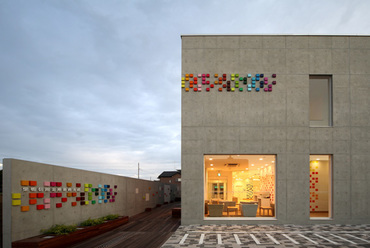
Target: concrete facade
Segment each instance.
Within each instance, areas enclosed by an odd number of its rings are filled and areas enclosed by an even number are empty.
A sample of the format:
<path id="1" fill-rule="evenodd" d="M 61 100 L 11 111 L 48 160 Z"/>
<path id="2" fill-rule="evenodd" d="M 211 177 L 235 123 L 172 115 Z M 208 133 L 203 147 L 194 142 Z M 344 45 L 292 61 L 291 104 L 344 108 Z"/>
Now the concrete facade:
<path id="1" fill-rule="evenodd" d="M 369 223 L 370 219 L 370 46 L 370 37 L 366 36 L 250 35 L 237 36 L 187 35 L 182 37 L 182 78 L 188 73 L 200 74 L 209 73 L 212 78 L 215 73 L 254 73 L 277 74 L 277 83 L 271 92 L 219 92 L 215 89 L 208 92 L 204 89 L 200 92 L 186 91 L 182 87 L 182 224 L 272 224 Z M 232 219 L 212 220 L 204 218 L 204 154 L 276 154 L 276 218 L 272 220 L 240 220 Z M 332 218 L 324 220 L 311 220 L 309 216 L 309 154 L 328 154 L 332 156 Z M 309 75 L 332 75 L 332 109 L 333 125 L 329 127 L 310 127 L 309 112 Z"/>
<path id="2" fill-rule="evenodd" d="M 118 214 L 122 216 L 131 216 L 145 211 L 146 208 L 152 208 L 159 204 L 164 204 L 164 200 L 174 201 L 176 194 L 176 187 L 168 184 L 113 175 L 32 162 L 12 159 L 4 159 L 3 163 L 4 167 L 3 217 L 3 247 L 12 247 L 10 242 L 38 235 L 41 229 L 46 229 L 56 224 L 77 224 L 90 218 L 94 219 L 111 214 Z M 22 181 L 37 182 L 32 186 L 22 186 Z M 44 186 L 51 182 L 60 182 L 61 186 Z M 48 208 L 37 210 L 38 205 L 46 208 L 46 201 L 50 201 Z M 60 197 L 52 197 L 51 193 L 61 193 Z M 92 188 L 99 188 L 99 195 L 96 195 Z M 29 207 L 28 211 L 22 211 L 22 207 Z M 29 194 L 44 194 L 36 197 Z M 101 192 L 106 188 L 105 197 Z M 106 195 L 111 189 L 110 198 Z M 76 192 L 75 196 L 67 195 Z M 74 201 L 77 206 L 71 206 Z M 77 184 L 82 184 L 79 188 Z M 115 201 L 111 201 L 113 196 Z"/>

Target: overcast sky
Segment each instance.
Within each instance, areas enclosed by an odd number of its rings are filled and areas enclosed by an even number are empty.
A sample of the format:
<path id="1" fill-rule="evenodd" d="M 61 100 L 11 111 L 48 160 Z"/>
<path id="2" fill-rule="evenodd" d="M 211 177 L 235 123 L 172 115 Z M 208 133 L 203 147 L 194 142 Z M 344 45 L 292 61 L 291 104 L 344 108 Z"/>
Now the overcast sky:
<path id="1" fill-rule="evenodd" d="M 238 1 L 182 0 L 122 0 L 118 1 L 40 0 L 0 0 L 0 158 L 15 158 L 113 174 L 137 177 L 137 163 L 141 166 L 140 177 L 154 180 L 164 170 L 181 169 L 181 104 L 180 100 L 181 58 L 181 34 L 370 34 L 370 1 L 318 0 L 242 0 Z"/>

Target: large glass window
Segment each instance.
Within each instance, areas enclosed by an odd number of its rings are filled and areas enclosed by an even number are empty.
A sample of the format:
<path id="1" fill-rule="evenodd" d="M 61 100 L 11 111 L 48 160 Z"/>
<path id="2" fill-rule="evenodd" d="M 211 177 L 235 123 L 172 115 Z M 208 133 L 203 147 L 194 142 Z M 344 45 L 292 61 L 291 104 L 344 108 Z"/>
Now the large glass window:
<path id="1" fill-rule="evenodd" d="M 310 218 L 330 218 L 331 216 L 331 173 L 331 155 L 310 155 L 310 210 Z"/>
<path id="2" fill-rule="evenodd" d="M 204 189 L 205 203 L 205 217 L 275 217 L 275 173 L 276 155 L 204 155 L 205 175 Z"/>
<path id="3" fill-rule="evenodd" d="M 315 127 L 319 127 L 332 126 L 332 80 L 331 76 L 309 76 L 309 96 L 310 118 L 310 126 Z"/>

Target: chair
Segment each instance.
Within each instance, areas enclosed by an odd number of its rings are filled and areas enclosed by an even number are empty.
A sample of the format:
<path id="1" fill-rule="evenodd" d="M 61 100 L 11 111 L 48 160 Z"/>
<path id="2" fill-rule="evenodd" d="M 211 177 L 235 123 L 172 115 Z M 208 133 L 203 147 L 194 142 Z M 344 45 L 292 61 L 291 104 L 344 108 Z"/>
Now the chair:
<path id="1" fill-rule="evenodd" d="M 208 214 L 208 207 L 209 201 L 207 200 L 205 200 L 205 214 Z"/>
<path id="2" fill-rule="evenodd" d="M 237 215 L 238 209 L 236 206 L 236 202 L 234 201 L 229 203 L 228 202 L 227 209 L 227 214 L 229 217 L 229 213 L 232 212 L 236 212 Z"/>
<path id="3" fill-rule="evenodd" d="M 266 216 L 265 215 L 265 210 L 267 210 L 267 215 L 269 215 L 269 213 L 270 209 L 273 217 L 273 209 L 271 205 L 270 199 L 268 198 L 262 198 L 260 202 L 259 209 L 259 214 L 262 216 Z M 262 211 L 262 215 L 261 214 L 261 209 Z"/>
<path id="4" fill-rule="evenodd" d="M 242 216 L 247 217 L 256 217 L 257 214 L 258 204 L 252 203 L 253 204 L 248 204 L 242 203 L 240 204 L 241 212 Z"/>
<path id="5" fill-rule="evenodd" d="M 209 216 L 210 217 L 222 217 L 223 209 L 224 205 L 222 204 L 208 204 Z"/>

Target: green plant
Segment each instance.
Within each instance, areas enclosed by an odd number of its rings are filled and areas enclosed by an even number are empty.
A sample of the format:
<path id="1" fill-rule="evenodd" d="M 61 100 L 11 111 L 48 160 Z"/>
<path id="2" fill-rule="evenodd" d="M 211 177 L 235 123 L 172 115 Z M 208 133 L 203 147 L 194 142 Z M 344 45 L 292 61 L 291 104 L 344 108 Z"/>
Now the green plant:
<path id="1" fill-rule="evenodd" d="M 76 231 L 77 228 L 76 225 L 54 225 L 48 229 L 44 229 L 40 231 L 44 234 L 63 235 Z M 119 218 L 119 214 L 112 214 L 100 218 L 94 219 L 89 218 L 89 219 L 82 222 L 80 224 L 81 227 L 93 226 L 101 224 L 105 221 L 113 220 Z"/>
<path id="2" fill-rule="evenodd" d="M 101 218 L 96 219 L 92 219 L 88 218 L 90 219 L 84 221 L 80 223 L 80 226 L 84 227 L 85 226 L 93 226 L 98 225 L 103 223 L 105 221 Z"/>
<path id="3" fill-rule="evenodd" d="M 104 217 L 102 217 L 104 220 L 105 221 L 118 219 L 119 217 L 119 215 L 117 214 L 110 214 L 112 215 L 108 215 Z"/>
<path id="4" fill-rule="evenodd" d="M 76 225 L 54 225 L 48 229 L 43 229 L 40 231 L 44 234 L 64 235 L 74 232 L 77 228 Z"/>

